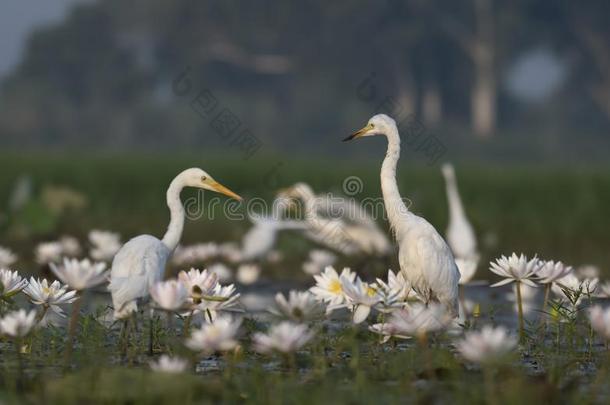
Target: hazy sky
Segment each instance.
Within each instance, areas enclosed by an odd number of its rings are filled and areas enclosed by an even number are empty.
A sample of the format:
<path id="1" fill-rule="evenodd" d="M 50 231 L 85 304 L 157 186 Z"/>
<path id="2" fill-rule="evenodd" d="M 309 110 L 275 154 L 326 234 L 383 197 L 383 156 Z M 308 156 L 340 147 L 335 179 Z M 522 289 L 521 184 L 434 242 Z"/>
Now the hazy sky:
<path id="1" fill-rule="evenodd" d="M 5 75 L 18 62 L 29 31 L 38 26 L 42 26 L 59 22 L 64 16 L 70 5 L 85 0 L 2 0 L 0 7 L 0 77 Z"/>

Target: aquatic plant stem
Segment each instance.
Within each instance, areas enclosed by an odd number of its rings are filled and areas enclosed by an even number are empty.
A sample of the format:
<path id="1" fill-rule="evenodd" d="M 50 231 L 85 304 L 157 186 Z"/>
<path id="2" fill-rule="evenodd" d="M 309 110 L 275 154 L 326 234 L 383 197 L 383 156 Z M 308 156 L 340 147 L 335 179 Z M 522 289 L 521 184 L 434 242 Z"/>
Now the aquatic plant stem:
<path id="1" fill-rule="evenodd" d="M 521 344 L 523 344 L 525 340 L 525 331 L 524 322 L 523 309 L 522 300 L 521 287 L 521 283 L 520 281 L 516 281 L 516 286 L 518 306 L 519 334 L 519 340 Z"/>
<path id="2" fill-rule="evenodd" d="M 79 317 L 80 313 L 80 309 L 82 304 L 83 298 L 81 294 L 79 296 L 72 306 L 72 310 L 70 319 L 69 323 L 69 327 L 68 338 L 64 354 L 65 368 L 69 367 L 70 362 L 73 350 L 73 344 Z"/>
<path id="3" fill-rule="evenodd" d="M 23 390 L 23 378 L 24 374 L 23 359 L 21 353 L 21 337 L 17 337 L 13 340 L 16 353 L 17 360 L 18 366 L 18 371 L 16 385 L 17 391 L 20 392 Z"/>
<path id="4" fill-rule="evenodd" d="M 194 313 L 194 309 L 189 312 L 189 314 L 184 322 L 183 329 L 183 337 L 187 337 L 190 333 L 190 327 L 192 319 Z"/>

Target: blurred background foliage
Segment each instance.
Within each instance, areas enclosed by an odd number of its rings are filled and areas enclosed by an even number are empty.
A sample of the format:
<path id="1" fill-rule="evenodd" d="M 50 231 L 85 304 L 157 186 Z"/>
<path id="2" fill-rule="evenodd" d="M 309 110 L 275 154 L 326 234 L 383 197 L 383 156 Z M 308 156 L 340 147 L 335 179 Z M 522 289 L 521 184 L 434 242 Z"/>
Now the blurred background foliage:
<path id="1" fill-rule="evenodd" d="M 63 22 L 33 31 L 18 65 L 3 79 L 0 100 L 0 144 L 14 149 L 31 147 L 130 149 L 139 150 L 203 147 L 227 148 L 228 144 L 210 129 L 210 119 L 195 114 L 188 103 L 200 90 L 209 89 L 221 105 L 229 109 L 268 149 L 302 154 L 310 151 L 330 155 L 357 155 L 370 153 L 356 148 L 341 149 L 336 140 L 366 120 L 386 98 L 392 98 L 403 111 L 416 114 L 429 132 L 434 132 L 447 148 L 446 159 L 604 162 L 610 142 L 610 28 L 610 2 L 594 0 L 582 4 L 568 1 L 520 0 L 516 1 L 476 0 L 457 2 L 448 0 L 362 1 L 331 3 L 323 1 L 293 2 L 226 0 L 131 1 L 103 0 L 76 3 Z M 183 98 L 174 93 L 172 83 L 188 68 L 193 90 Z M 376 99 L 367 103 L 357 89 L 369 75 L 375 74 Z"/>

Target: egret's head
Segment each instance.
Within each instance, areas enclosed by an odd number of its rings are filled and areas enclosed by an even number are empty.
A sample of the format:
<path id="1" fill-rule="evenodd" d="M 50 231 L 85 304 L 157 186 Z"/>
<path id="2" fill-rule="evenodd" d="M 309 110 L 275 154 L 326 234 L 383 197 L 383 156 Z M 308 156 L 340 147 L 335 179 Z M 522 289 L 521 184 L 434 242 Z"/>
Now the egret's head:
<path id="1" fill-rule="evenodd" d="M 305 198 L 313 195 L 313 191 L 309 185 L 303 182 L 299 182 L 290 187 L 279 190 L 277 194 L 278 197 L 293 199 L 296 198 Z"/>
<path id="2" fill-rule="evenodd" d="M 363 137 L 379 135 L 386 135 L 392 131 L 397 131 L 396 122 L 390 117 L 384 114 L 377 114 L 370 119 L 365 127 L 357 131 L 342 141 L 347 141 Z"/>
<path id="3" fill-rule="evenodd" d="M 444 163 L 441 168 L 443 174 L 445 178 L 454 178 L 455 176 L 454 168 L 452 164 L 450 163 Z"/>
<path id="4" fill-rule="evenodd" d="M 199 168 L 190 168 L 180 174 L 184 186 L 200 188 L 220 193 L 240 201 L 243 199 L 238 195 L 213 179 L 207 172 Z"/>

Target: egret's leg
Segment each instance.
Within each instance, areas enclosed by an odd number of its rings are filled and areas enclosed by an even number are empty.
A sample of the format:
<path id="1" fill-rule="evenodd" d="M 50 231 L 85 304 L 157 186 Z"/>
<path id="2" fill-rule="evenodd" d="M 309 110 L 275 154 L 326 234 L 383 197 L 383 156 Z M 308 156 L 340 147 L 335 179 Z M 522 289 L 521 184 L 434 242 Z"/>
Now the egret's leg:
<path id="1" fill-rule="evenodd" d="M 154 332 L 154 312 L 151 308 L 149 311 L 149 326 L 148 347 L 148 353 L 151 357 L 153 354 Z"/>

